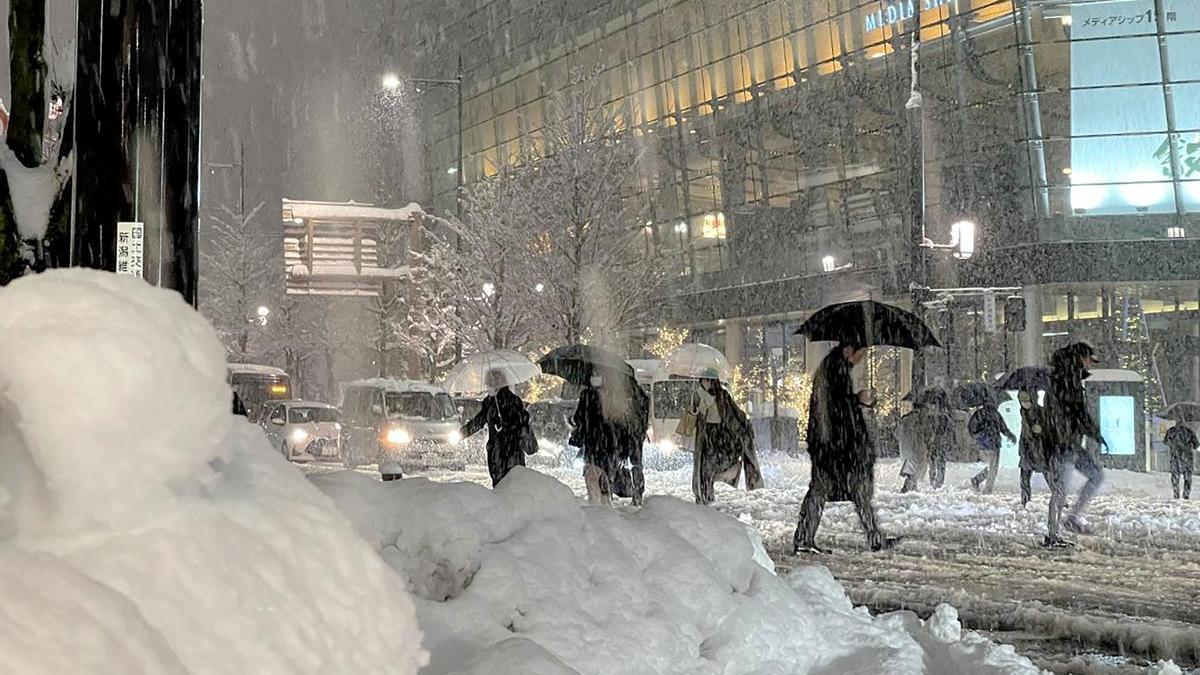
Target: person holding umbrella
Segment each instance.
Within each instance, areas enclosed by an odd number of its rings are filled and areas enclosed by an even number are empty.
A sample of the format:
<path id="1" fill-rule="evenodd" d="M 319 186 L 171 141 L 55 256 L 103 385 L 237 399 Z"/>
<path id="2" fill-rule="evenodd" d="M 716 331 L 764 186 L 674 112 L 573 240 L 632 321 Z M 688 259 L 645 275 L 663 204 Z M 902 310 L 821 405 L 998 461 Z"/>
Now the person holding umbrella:
<path id="1" fill-rule="evenodd" d="M 868 300 L 827 306 L 811 316 L 796 332 L 807 336 L 810 340 L 836 342 L 837 346 L 826 356 L 814 375 L 807 430 L 807 444 L 812 463 L 810 483 L 803 501 L 793 541 L 794 552 L 828 552 L 817 546 L 815 539 L 825 503 L 831 499 L 853 501 L 870 549 L 876 551 L 894 547 L 898 539 L 883 536 L 879 530 L 873 505 L 875 450 L 864 420 L 863 407 L 872 404 L 870 390 L 855 395 L 850 370 L 865 358 L 868 345 L 887 345 L 912 349 L 940 345 L 927 326 L 911 313 L 883 303 Z"/>
<path id="2" fill-rule="evenodd" d="M 503 370 L 495 369 L 488 374 L 487 382 L 490 392 L 482 403 L 480 411 L 476 416 L 461 427 L 460 434 L 464 439 L 487 427 L 489 432 L 487 443 L 487 460 L 493 488 L 516 466 L 525 466 L 525 455 L 531 455 L 537 452 L 537 444 L 529 423 L 529 415 L 524 403 L 510 388 Z"/>
<path id="3" fill-rule="evenodd" d="M 616 473 L 610 477 L 614 490 L 619 496 L 630 497 L 634 505 L 641 505 L 644 497 L 645 484 L 643 454 L 643 445 L 649 427 L 650 399 L 635 380 L 626 382 L 628 398 L 623 415 L 614 423 L 617 448 Z"/>
<path id="4" fill-rule="evenodd" d="M 1097 364 L 1094 347 L 1085 342 L 1076 342 L 1054 352 L 1051 363 L 1050 386 L 1046 396 L 1047 441 L 1047 478 L 1051 488 L 1048 522 L 1048 532 L 1043 544 L 1048 547 L 1062 547 L 1074 545 L 1059 536 L 1059 526 L 1078 534 L 1090 533 L 1081 518 L 1084 510 L 1103 482 L 1104 472 L 1090 452 L 1083 447 L 1084 438 L 1091 438 L 1100 446 L 1106 448 L 1107 444 L 1101 435 L 1099 426 L 1088 408 L 1083 381 L 1090 376 L 1089 368 Z M 1065 507 L 1068 474 L 1072 466 L 1087 478 L 1070 513 L 1064 520 L 1061 513 Z"/>
<path id="5" fill-rule="evenodd" d="M 620 447 L 616 423 L 624 418 L 634 406 L 630 402 L 630 392 L 625 390 L 624 382 L 637 387 L 633 368 L 620 357 L 601 348 L 589 345 L 571 345 L 557 348 L 542 358 L 538 363 L 544 373 L 561 377 L 569 382 L 583 387 L 571 422 L 573 427 L 569 443 L 581 449 L 585 464 L 584 475 L 590 502 L 610 505 L 613 490 L 612 479 L 619 467 Z"/>
<path id="6" fill-rule="evenodd" d="M 921 475 L 929 468 L 932 485 L 934 475 L 930 460 L 932 456 L 939 456 L 943 460 L 953 442 L 953 419 L 949 411 L 948 398 L 944 390 L 939 387 L 931 387 L 919 393 L 914 404 L 914 410 L 902 417 L 897 428 L 897 437 L 902 459 L 901 475 L 905 478 L 901 493 L 906 493 L 915 490 Z"/>
<path id="7" fill-rule="evenodd" d="M 998 378 L 995 387 L 1002 391 L 1016 391 L 1021 414 L 1021 432 L 1018 445 L 1019 453 L 1020 487 L 1022 506 L 1026 506 L 1031 499 L 1031 480 L 1034 473 L 1048 474 L 1046 468 L 1048 425 L 1044 408 L 1039 401 L 1039 393 L 1049 390 L 1050 384 L 1050 369 L 1043 366 L 1024 366 Z"/>
<path id="8" fill-rule="evenodd" d="M 715 499 L 714 485 L 716 480 L 721 480 L 735 487 L 744 470 L 746 490 L 761 489 L 763 481 L 755 446 L 753 429 L 747 417 L 738 407 L 732 396 L 721 384 L 717 370 L 709 368 L 702 376 L 692 399 L 690 409 L 696 420 L 692 482 L 693 493 L 697 504 L 710 505 Z"/>
<path id="9" fill-rule="evenodd" d="M 1171 482 L 1174 499 L 1181 499 L 1181 482 L 1182 484 L 1182 499 L 1186 500 L 1190 499 L 1192 480 L 1192 475 L 1194 471 L 1194 452 L 1200 443 L 1194 430 L 1184 421 L 1177 421 L 1166 433 L 1165 440 L 1170 452 L 1170 462 Z"/>
<path id="10" fill-rule="evenodd" d="M 1017 442 L 1017 438 L 1008 427 L 998 409 L 999 403 L 990 391 L 968 421 L 968 430 L 979 446 L 981 453 L 988 465 L 970 480 L 974 490 L 989 494 L 993 492 L 1000 464 L 1002 436 L 1012 442 Z"/>

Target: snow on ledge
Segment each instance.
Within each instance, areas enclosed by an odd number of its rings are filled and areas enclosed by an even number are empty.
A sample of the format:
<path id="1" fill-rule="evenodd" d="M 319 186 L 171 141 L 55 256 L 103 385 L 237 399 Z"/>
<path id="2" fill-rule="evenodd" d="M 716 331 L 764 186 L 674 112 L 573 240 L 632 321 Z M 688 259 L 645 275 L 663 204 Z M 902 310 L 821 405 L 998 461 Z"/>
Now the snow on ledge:
<path id="1" fill-rule="evenodd" d="M 353 201 L 345 202 L 325 202 L 292 200 L 284 198 L 282 202 L 285 209 L 290 209 L 293 218 L 333 221 L 342 220 L 409 221 L 420 215 L 425 215 L 422 207 L 414 202 L 400 208 L 387 208 L 366 204 L 359 204 Z"/>

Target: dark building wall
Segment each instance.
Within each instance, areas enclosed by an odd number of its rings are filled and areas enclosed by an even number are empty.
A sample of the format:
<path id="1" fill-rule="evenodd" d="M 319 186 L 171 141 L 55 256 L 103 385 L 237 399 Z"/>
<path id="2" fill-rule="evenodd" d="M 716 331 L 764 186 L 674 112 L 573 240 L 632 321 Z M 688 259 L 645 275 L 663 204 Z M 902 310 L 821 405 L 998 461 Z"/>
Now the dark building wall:
<path id="1" fill-rule="evenodd" d="M 73 254 L 74 265 L 115 269 L 115 230 L 117 221 L 142 221 L 147 226 L 145 275 L 150 282 L 177 289 L 190 302 L 196 302 L 196 243 L 198 220 L 198 177 L 200 118 L 200 57 L 202 4 L 200 0 L 132 0 L 115 8 L 106 0 L 80 0 L 76 92 L 74 119 L 76 153 Z"/>

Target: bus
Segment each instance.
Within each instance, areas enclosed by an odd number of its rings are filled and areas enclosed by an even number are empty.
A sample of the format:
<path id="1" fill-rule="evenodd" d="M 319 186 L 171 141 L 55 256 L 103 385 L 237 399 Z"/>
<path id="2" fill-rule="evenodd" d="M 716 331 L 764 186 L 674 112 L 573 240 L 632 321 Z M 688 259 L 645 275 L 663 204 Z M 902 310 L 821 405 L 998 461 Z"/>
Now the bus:
<path id="1" fill-rule="evenodd" d="M 253 364 L 236 363 L 227 365 L 227 381 L 242 403 L 248 413 L 252 416 L 256 415 L 263 403 L 269 400 L 283 400 L 293 398 L 290 378 L 284 370 L 275 367 Z"/>

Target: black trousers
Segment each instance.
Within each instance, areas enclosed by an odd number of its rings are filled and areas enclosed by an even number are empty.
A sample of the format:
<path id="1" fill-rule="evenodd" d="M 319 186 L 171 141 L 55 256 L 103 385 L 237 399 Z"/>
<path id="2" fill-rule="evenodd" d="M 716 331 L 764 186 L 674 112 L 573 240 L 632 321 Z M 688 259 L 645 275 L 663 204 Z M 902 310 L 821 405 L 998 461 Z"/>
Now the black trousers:
<path id="1" fill-rule="evenodd" d="M 836 491 L 835 477 L 814 462 L 807 494 L 802 504 L 798 523 L 793 542 L 795 547 L 813 547 L 826 502 Z M 869 546 L 876 546 L 881 542 L 881 538 L 873 505 L 873 472 L 869 466 L 864 469 L 852 472 L 848 480 L 849 496 L 854 505 Z"/>
<path id="2" fill-rule="evenodd" d="M 1172 471 L 1171 480 L 1174 498 L 1178 499 L 1181 498 L 1181 483 L 1182 485 L 1182 499 L 1190 499 L 1192 480 L 1192 472 Z"/>

